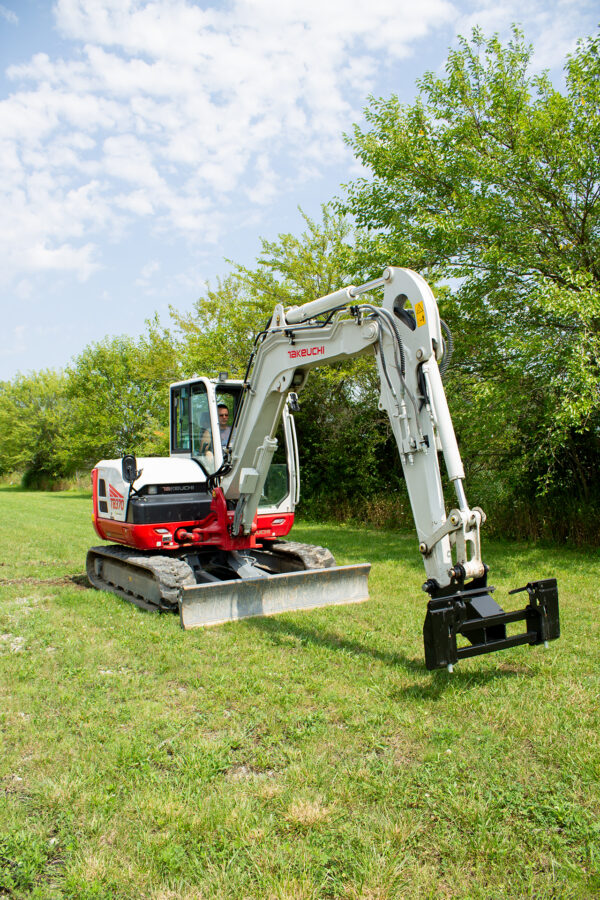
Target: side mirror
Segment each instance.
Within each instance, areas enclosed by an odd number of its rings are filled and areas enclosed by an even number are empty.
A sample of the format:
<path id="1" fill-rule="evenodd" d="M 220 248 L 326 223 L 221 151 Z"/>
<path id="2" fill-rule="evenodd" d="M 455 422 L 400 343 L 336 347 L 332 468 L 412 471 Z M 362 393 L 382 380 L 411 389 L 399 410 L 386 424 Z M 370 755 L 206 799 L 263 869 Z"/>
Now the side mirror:
<path id="1" fill-rule="evenodd" d="M 124 481 L 132 485 L 141 475 L 141 470 L 137 470 L 137 463 L 135 455 L 125 455 L 122 459 L 122 476 Z"/>

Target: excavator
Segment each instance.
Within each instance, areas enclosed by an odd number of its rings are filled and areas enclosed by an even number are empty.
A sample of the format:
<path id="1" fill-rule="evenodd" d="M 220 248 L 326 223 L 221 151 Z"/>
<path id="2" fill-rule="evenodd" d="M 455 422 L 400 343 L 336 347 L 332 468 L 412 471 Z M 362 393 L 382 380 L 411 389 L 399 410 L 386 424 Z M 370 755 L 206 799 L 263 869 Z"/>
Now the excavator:
<path id="1" fill-rule="evenodd" d="M 178 611 L 183 629 L 219 624 L 254 616 L 368 600 L 369 563 L 338 566 L 328 549 L 284 540 L 291 530 L 300 489 L 298 447 L 293 415 L 298 409 L 298 397 L 312 368 L 367 355 L 374 356 L 380 383 L 379 409 L 388 414 L 408 492 L 426 577 L 422 590 L 429 596 L 423 630 L 426 668 L 452 668 L 460 659 L 524 644 L 538 645 L 560 637 L 558 587 L 553 577 L 531 582 L 509 593 L 526 592 L 527 605 L 507 612 L 492 597 L 494 588 L 488 585 L 488 566 L 482 561 L 480 531 L 486 516 L 480 508 L 468 506 L 464 485 L 465 475 L 442 381 L 453 343 L 429 285 L 417 272 L 388 265 L 380 278 L 287 308 L 277 303 L 267 326 L 257 335 L 243 380 L 231 380 L 225 371 L 216 378 L 196 377 L 170 386 L 170 456 L 137 458 L 133 455 L 99 462 L 92 471 L 94 530 L 108 543 L 89 549 L 86 574 L 94 587 L 114 593 L 145 609 Z M 452 504 L 445 504 L 440 455 L 455 496 Z M 362 296 L 384 290 L 381 304 Z"/>

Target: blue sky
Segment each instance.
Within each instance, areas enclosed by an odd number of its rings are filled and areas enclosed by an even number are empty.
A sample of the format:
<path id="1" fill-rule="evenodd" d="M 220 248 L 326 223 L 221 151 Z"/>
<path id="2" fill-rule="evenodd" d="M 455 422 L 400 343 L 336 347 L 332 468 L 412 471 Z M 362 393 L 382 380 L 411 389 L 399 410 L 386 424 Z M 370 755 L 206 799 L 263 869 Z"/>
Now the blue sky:
<path id="1" fill-rule="evenodd" d="M 600 18 L 597 0 L 455 0 L 233 0 L 227 3 L 179 0 L 0 0 L 0 309 L 0 379 L 43 368 L 62 368 L 86 345 L 109 334 L 139 334 L 155 311 L 167 322 L 169 305 L 188 311 L 207 281 L 228 273 L 225 257 L 250 265 L 260 249 L 259 238 L 303 230 L 298 205 L 312 215 L 359 171 L 341 136 L 359 121 L 368 93 L 410 101 L 415 96 L 415 80 L 426 70 L 441 70 L 457 34 L 468 34 L 474 24 L 507 37 L 512 22 L 518 22 L 536 48 L 535 67 L 548 68 L 559 83 L 563 60 L 578 38 L 595 32 Z"/>

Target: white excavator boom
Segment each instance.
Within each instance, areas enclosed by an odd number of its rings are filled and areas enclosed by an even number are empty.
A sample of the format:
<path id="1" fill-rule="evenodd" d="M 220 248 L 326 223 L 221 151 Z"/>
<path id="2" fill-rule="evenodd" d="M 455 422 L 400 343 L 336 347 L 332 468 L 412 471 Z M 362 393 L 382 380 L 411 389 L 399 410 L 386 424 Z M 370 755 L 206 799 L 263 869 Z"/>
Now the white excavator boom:
<path id="1" fill-rule="evenodd" d="M 380 407 L 389 417 L 405 478 L 427 578 L 423 586 L 431 598 L 424 627 L 425 653 L 428 668 L 450 667 L 460 658 L 525 643 L 544 643 L 559 636 L 558 596 L 554 579 L 527 584 L 530 603 L 522 610 L 508 614 L 490 597 L 493 589 L 487 587 L 487 569 L 481 558 L 480 526 L 486 518 L 480 508 L 468 506 L 464 486 L 464 471 L 441 377 L 445 344 L 438 308 L 431 289 L 420 275 L 408 269 L 386 267 L 381 278 L 358 287 L 351 286 L 287 310 L 278 304 L 267 329 L 259 336 L 227 452 L 228 458 L 220 474 L 225 497 L 235 504 L 234 535 L 250 534 L 277 442 L 275 436 L 284 405 L 301 390 L 312 368 L 368 354 L 375 356 L 380 382 Z M 252 609 L 253 601 L 242 592 L 256 592 L 255 610 L 265 612 L 300 608 L 299 595 L 309 607 L 339 601 L 346 591 L 348 603 L 361 597 L 367 573 L 345 573 L 346 583 L 342 590 L 328 570 L 328 590 L 320 592 L 318 579 L 313 586 L 297 578 L 293 596 L 280 593 L 274 609 L 264 599 L 270 594 L 256 582 L 242 588 L 241 607 Z M 447 475 L 455 490 L 455 505 L 446 508 L 437 451 L 443 454 Z M 185 587 L 182 593 L 182 621 L 192 620 L 191 610 L 201 591 Z M 363 303 L 361 295 L 383 288 L 383 304 Z M 506 623 L 524 620 L 527 631 L 508 637 Z M 462 634 L 469 644 L 460 648 L 456 639 Z M 204 624 L 202 612 L 193 624 Z M 239 617 L 237 609 L 228 617 Z M 227 591 L 222 596 L 227 606 Z"/>
<path id="2" fill-rule="evenodd" d="M 380 409 L 387 411 L 398 448 L 427 575 L 442 587 L 451 583 L 454 563 L 462 565 L 467 577 L 480 577 L 484 574 L 479 535 L 483 512 L 468 507 L 463 486 L 464 471 L 438 367 L 444 345 L 438 309 L 430 288 L 418 274 L 405 269 L 387 267 L 383 278 L 364 286 L 347 288 L 287 311 L 277 306 L 270 324 L 259 345 L 231 445 L 231 461 L 222 483 L 225 495 L 238 503 L 235 527 L 249 534 L 257 510 L 270 463 L 277 444 L 274 438 L 282 410 L 290 391 L 300 392 L 310 369 L 365 354 L 375 355 L 380 377 Z M 441 448 L 449 478 L 455 486 L 457 501 L 447 516 L 437 452 Z M 380 286 L 384 289 L 383 306 L 360 303 L 359 295 Z M 333 312 L 332 319 L 324 323 L 312 317 Z"/>

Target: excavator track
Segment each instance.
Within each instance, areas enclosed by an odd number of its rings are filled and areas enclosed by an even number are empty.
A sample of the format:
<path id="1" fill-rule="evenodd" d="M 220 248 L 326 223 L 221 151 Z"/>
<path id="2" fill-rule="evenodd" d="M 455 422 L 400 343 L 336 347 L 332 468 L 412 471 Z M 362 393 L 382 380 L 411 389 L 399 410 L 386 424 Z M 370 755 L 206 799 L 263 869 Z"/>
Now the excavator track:
<path id="1" fill-rule="evenodd" d="M 300 560 L 305 570 L 314 569 L 330 568 L 335 566 L 335 560 L 332 554 L 328 549 L 321 546 L 308 544 L 292 541 L 278 541 L 271 544 L 270 548 L 275 554 L 293 558 Z"/>
<path id="2" fill-rule="evenodd" d="M 294 541 L 270 541 L 263 543 L 263 549 L 250 551 L 252 556 L 256 559 L 257 564 L 271 572 L 278 573 L 307 570 L 330 568 L 335 567 L 335 560 L 331 552 L 326 548 L 316 545 L 312 545 Z"/>
<path id="3" fill-rule="evenodd" d="M 86 564 L 88 578 L 93 587 L 110 592 L 146 610 L 179 612 L 183 629 L 220 624 L 253 616 L 262 616 L 332 605 L 362 602 L 368 599 L 369 564 L 337 567 L 333 556 L 327 548 L 295 542 L 275 541 L 250 554 L 256 565 L 250 577 L 237 577 L 232 569 L 230 578 L 220 579 L 203 569 L 196 572 L 184 559 L 157 554 L 137 552 L 119 545 L 98 546 L 89 549 Z"/>
<path id="4" fill-rule="evenodd" d="M 182 587 L 195 585 L 196 581 L 191 567 L 183 560 L 173 557 L 136 552 L 119 545 L 92 547 L 88 552 L 86 562 L 87 577 L 94 587 L 111 592 L 146 610 L 177 611 L 179 594 Z"/>

